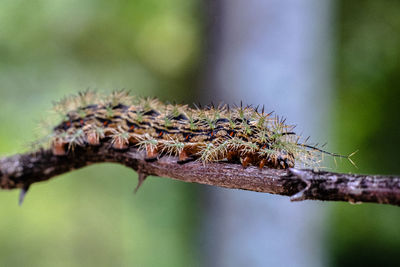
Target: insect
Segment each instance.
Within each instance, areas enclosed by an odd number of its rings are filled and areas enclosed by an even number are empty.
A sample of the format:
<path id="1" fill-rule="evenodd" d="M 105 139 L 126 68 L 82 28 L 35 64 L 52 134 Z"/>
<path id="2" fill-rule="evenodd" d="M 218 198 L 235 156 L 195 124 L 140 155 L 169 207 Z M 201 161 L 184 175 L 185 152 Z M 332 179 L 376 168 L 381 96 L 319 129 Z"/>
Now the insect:
<path id="1" fill-rule="evenodd" d="M 250 165 L 280 169 L 285 169 L 297 166 L 315 167 L 321 160 L 321 155 L 328 154 L 334 157 L 348 157 L 324 151 L 317 147 L 300 142 L 300 137 L 293 131 L 294 127 L 286 124 L 284 119 L 260 109 L 248 106 L 210 105 L 204 108 L 173 104 L 165 104 L 156 99 L 133 97 L 126 91 L 116 91 L 108 95 L 102 95 L 93 91 L 86 91 L 62 100 L 55 105 L 55 109 L 61 116 L 61 122 L 54 128 L 49 139 L 53 155 L 62 156 L 72 152 L 76 146 L 98 146 L 105 142 L 111 143 L 110 149 L 121 150 L 126 150 L 132 147 L 145 151 L 146 160 L 155 160 L 165 155 L 177 156 L 179 164 L 193 160 L 197 160 L 206 164 L 210 162 L 226 161 L 246 166 Z"/>

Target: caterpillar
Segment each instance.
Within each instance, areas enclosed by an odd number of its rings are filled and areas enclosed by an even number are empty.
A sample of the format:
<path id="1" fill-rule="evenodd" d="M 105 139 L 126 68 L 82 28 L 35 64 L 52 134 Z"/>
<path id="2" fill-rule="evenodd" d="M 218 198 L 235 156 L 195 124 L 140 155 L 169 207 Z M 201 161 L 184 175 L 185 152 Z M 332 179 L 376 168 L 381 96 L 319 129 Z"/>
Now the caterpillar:
<path id="1" fill-rule="evenodd" d="M 60 122 L 53 129 L 48 139 L 51 147 L 52 153 L 57 156 L 63 156 L 73 152 L 75 146 L 98 146 L 105 142 L 110 142 L 110 149 L 122 151 L 134 147 L 145 152 L 146 160 L 153 161 L 165 155 L 170 155 L 178 157 L 178 163 L 184 163 L 194 160 L 198 160 L 204 163 L 223 161 L 241 164 L 245 167 L 250 165 L 280 169 L 285 169 L 297 166 L 314 167 L 320 163 L 323 154 L 328 154 L 334 157 L 350 157 L 327 152 L 317 147 L 300 142 L 301 137 L 294 132 L 294 126 L 288 125 L 284 119 L 260 109 L 250 106 L 209 105 L 203 108 L 179 104 L 166 104 L 154 98 L 143 98 L 131 96 L 128 91 L 116 91 L 106 95 L 91 91 L 86 91 L 73 96 L 66 98 L 55 104 L 54 109 L 61 117 Z"/>

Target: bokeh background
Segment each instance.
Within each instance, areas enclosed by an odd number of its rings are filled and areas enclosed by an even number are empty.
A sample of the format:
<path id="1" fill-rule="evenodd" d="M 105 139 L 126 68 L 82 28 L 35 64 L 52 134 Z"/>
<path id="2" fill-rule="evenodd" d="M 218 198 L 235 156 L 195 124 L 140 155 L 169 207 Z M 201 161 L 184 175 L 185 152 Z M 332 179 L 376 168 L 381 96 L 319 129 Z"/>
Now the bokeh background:
<path id="1" fill-rule="evenodd" d="M 139 95 L 158 97 L 163 100 L 182 102 L 199 102 L 232 98 L 228 91 L 219 91 L 214 75 L 217 59 L 223 57 L 227 63 L 223 66 L 243 71 L 248 82 L 231 85 L 243 88 L 242 95 L 235 91 L 235 96 L 245 100 L 249 98 L 248 84 L 261 75 L 268 77 L 274 74 L 273 69 L 259 68 L 261 59 L 268 61 L 271 55 L 267 53 L 248 58 L 247 62 L 257 67 L 256 74 L 228 59 L 233 55 L 226 52 L 239 43 L 226 41 L 224 37 L 238 29 L 243 32 L 260 31 L 277 17 L 287 21 L 295 21 L 304 3 L 329 16 L 324 33 L 330 41 L 326 43 L 311 42 L 317 51 L 329 44 L 330 59 L 325 62 L 330 72 L 326 87 L 333 88 L 322 97 L 329 98 L 329 105 L 313 105 L 306 112 L 317 113 L 324 107 L 325 121 L 318 125 L 329 125 L 328 148 L 344 153 L 360 150 L 354 157 L 358 169 L 341 162 L 335 170 L 376 174 L 400 174 L 400 121 L 399 117 L 400 93 L 400 2 L 393 0 L 380 1 L 368 0 L 330 0 L 322 11 L 313 4 L 319 1 L 264 1 L 282 7 L 270 10 L 256 0 L 246 3 L 267 14 L 258 20 L 256 16 L 240 16 L 245 9 L 245 2 L 186 0 L 82 1 L 68 0 L 1 0 L 0 6 L 0 155 L 4 156 L 27 151 L 40 130 L 39 122 L 47 117 L 53 101 L 88 88 L 106 91 L 125 88 Z M 212 220 L 211 216 L 223 217 L 224 213 L 209 213 L 210 206 L 217 205 L 224 190 L 212 190 L 206 186 L 189 184 L 161 178 L 149 178 L 137 195 L 131 194 L 137 182 L 137 174 L 119 165 L 102 164 L 75 171 L 32 187 L 22 207 L 17 206 L 18 191 L 0 191 L 0 266 L 228 266 L 220 257 L 235 257 L 227 252 L 216 256 L 209 248 L 228 245 L 215 239 L 216 231 L 225 232 L 224 226 L 212 227 L 225 220 Z M 304 210 L 306 216 L 321 217 L 320 229 L 323 234 L 317 245 L 324 258 L 322 262 L 300 261 L 295 266 L 400 266 L 400 208 L 373 204 L 323 203 L 309 201 L 300 205 L 318 207 Z M 313 238 L 311 234 L 295 250 L 283 251 L 279 255 L 269 253 L 266 247 L 243 242 L 243 253 L 251 251 L 266 258 L 296 258 Z M 299 229 L 287 223 L 286 232 L 265 241 L 271 246 L 300 234 L 306 227 Z M 278 95 L 276 102 L 292 102 L 297 95 Z M 236 16 L 235 23 L 227 23 L 227 4 Z M 300 29 L 299 35 L 310 41 L 315 36 L 307 35 L 307 29 Z M 259 84 L 260 93 L 269 94 L 268 84 Z M 259 42 L 249 35 L 242 36 L 249 44 Z M 261 35 L 268 43 L 280 36 Z M 289 202 L 286 197 L 276 197 L 270 201 Z M 293 79 L 292 73 L 283 73 L 284 80 Z M 307 56 L 313 58 L 322 56 L 316 52 Z M 275 80 L 275 88 L 286 85 Z M 267 202 L 273 196 L 260 195 Z M 257 260 L 253 266 L 267 266 Z M 224 80 L 234 80 L 233 76 L 225 75 Z M 273 226 L 266 220 L 265 225 L 273 230 Z M 300 55 L 289 53 L 288 58 Z M 243 266 L 238 262 L 229 266 Z M 282 115 L 286 110 L 275 110 Z M 243 48 L 252 51 L 252 45 Z M 306 75 L 320 76 L 318 72 Z M 229 220 L 240 220 L 231 216 Z M 319 103 L 327 102 L 320 98 Z"/>

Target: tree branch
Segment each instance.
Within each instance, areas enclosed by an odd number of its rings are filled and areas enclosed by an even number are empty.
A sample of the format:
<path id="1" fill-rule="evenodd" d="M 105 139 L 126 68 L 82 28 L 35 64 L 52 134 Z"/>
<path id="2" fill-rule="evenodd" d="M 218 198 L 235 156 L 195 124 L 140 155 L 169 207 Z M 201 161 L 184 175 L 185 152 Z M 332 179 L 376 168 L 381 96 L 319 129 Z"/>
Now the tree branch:
<path id="1" fill-rule="evenodd" d="M 310 199 L 315 200 L 346 201 L 354 203 L 363 202 L 370 202 L 395 205 L 400 206 L 400 177 L 359 175 L 355 174 L 344 174 L 329 172 L 318 172 L 310 170 L 291 169 L 285 170 L 251 167 L 244 168 L 238 164 L 220 162 L 216 163 L 189 162 L 184 164 L 178 164 L 176 157 L 164 156 L 153 162 L 149 162 L 144 159 L 144 153 L 132 148 L 126 151 L 117 151 L 110 148 L 110 144 L 106 143 L 99 147 L 77 147 L 66 156 L 54 156 L 50 150 L 40 150 L 32 153 L 17 155 L 0 159 L 0 188 L 5 189 L 21 188 L 25 193 L 31 184 L 49 179 L 58 175 L 64 173 L 96 163 L 109 162 L 119 163 L 131 168 L 139 173 L 139 186 L 148 175 L 167 177 L 183 181 L 210 185 L 234 189 L 241 189 L 267 193 L 291 196 L 291 200 L 296 201 Z"/>

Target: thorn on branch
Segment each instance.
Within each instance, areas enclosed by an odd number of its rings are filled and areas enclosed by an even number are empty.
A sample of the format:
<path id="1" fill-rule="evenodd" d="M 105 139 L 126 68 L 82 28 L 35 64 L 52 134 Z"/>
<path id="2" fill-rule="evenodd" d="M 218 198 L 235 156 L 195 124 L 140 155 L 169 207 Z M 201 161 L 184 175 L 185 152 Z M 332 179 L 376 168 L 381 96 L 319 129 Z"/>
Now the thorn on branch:
<path id="1" fill-rule="evenodd" d="M 145 173 L 138 170 L 138 183 L 135 189 L 134 190 L 134 194 L 136 194 L 138 190 L 141 186 L 146 178 L 148 177 L 146 173 L 145 175 Z"/>
<path id="2" fill-rule="evenodd" d="M 18 200 L 19 206 L 22 206 L 24 199 L 25 198 L 28 191 L 30 187 L 30 184 L 29 184 L 25 186 L 21 189 L 19 197 L 19 202 Z"/>

